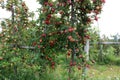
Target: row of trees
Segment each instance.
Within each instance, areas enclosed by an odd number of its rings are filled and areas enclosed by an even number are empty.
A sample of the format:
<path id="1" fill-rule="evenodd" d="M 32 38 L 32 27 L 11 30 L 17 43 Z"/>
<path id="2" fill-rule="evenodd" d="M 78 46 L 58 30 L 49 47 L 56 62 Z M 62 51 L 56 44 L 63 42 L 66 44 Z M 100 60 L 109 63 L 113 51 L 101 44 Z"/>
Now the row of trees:
<path id="1" fill-rule="evenodd" d="M 18 80 L 20 79 L 25 80 L 23 79 L 28 80 L 32 78 L 26 76 L 32 76 L 33 80 L 35 79 L 36 75 L 37 74 L 41 75 L 42 73 L 41 71 L 45 72 L 46 66 L 50 65 L 53 70 L 57 64 L 56 58 L 61 54 L 62 55 L 66 55 L 68 63 L 67 66 L 69 74 L 69 80 L 72 79 L 72 67 L 77 66 L 79 70 L 83 67 L 89 67 L 89 65 L 85 58 L 86 58 L 86 56 L 84 50 L 84 45 L 86 44 L 86 40 L 91 38 L 90 37 L 90 33 L 89 31 L 90 25 L 93 21 L 94 20 L 98 21 L 97 15 L 101 13 L 102 9 L 102 7 L 105 2 L 104 0 L 54 0 L 56 1 L 48 0 L 37 0 L 37 1 L 41 6 L 42 7 L 38 9 L 39 17 L 37 20 L 29 20 L 32 16 L 29 10 L 24 1 L 20 0 L 7 0 L 7 3 L 4 8 L 12 13 L 11 18 L 12 19 L 7 19 L 1 23 L 3 31 L 0 35 L 2 46 L 0 54 L 0 67 L 2 70 L 0 76 L 1 79 L 13 79 Z"/>

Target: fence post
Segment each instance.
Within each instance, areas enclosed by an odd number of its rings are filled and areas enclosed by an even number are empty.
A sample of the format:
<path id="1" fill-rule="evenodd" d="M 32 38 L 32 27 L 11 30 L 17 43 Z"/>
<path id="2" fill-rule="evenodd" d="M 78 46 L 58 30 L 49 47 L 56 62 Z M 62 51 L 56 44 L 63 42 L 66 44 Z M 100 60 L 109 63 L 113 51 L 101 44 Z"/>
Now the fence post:
<path id="1" fill-rule="evenodd" d="M 86 61 L 89 61 L 89 39 L 88 41 L 87 39 L 86 44 L 84 48 L 84 50 L 86 54 Z"/>
<path id="2" fill-rule="evenodd" d="M 88 62 L 89 60 L 89 39 L 88 41 L 87 39 L 86 44 L 84 47 L 84 52 L 85 50 L 86 57 L 85 61 Z M 88 68 L 85 66 L 87 65 L 84 65 L 83 72 L 82 71 L 83 79 L 83 80 L 87 80 L 86 79 Z"/>
<path id="3" fill-rule="evenodd" d="M 103 46 L 101 42 L 99 44 L 100 49 L 98 57 L 99 62 L 103 61 L 103 55 L 102 57 L 103 52 L 102 48 L 103 50 Z"/>

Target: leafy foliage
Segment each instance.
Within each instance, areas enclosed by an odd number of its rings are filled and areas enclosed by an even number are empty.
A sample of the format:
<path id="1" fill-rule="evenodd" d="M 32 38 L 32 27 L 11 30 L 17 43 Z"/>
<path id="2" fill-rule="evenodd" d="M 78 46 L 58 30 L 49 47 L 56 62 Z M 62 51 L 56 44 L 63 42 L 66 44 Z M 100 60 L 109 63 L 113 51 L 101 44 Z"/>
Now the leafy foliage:
<path id="1" fill-rule="evenodd" d="M 26 79 L 26 77 L 31 75 L 33 79 L 34 80 L 35 78 L 35 73 L 34 76 L 32 72 L 39 72 L 36 74 L 41 75 L 43 71 L 44 73 L 48 64 L 53 69 L 54 69 L 56 64 L 57 64 L 56 58 L 58 58 L 59 53 L 66 56 L 66 58 L 68 61 L 67 68 L 69 68 L 69 74 L 71 73 L 72 69 L 73 66 L 77 66 L 79 70 L 82 67 L 89 67 L 89 65 L 87 61 L 86 62 L 86 57 L 85 53 L 83 49 L 87 39 L 90 39 L 89 30 L 90 24 L 91 24 L 93 20 L 98 20 L 97 15 L 101 13 L 102 9 L 102 7 L 105 2 L 104 0 L 54 0 L 56 1 L 48 0 L 37 0 L 41 6 L 41 7 L 38 12 L 39 12 L 39 16 L 38 20 L 34 21 L 34 20 L 31 21 L 28 19 L 30 15 L 29 10 L 24 1 L 20 0 L 7 0 L 7 2 L 6 9 L 12 13 L 11 19 L 6 19 L 8 20 L 4 21 L 2 25 L 3 31 L 0 35 L 2 44 L 2 49 L 1 47 L 2 52 L 0 53 L 1 59 L 1 64 L 0 68 L 5 70 L 1 71 L 2 75 L 6 73 L 11 73 L 11 75 L 6 74 L 3 78 L 13 79 L 21 79 L 20 75 L 21 76 L 25 79 Z M 27 44 L 28 46 L 27 50 L 23 50 L 22 48 L 26 47 Z M 70 74 L 69 79 L 71 79 L 71 75 Z M 24 74 L 19 74 L 22 73 Z"/>

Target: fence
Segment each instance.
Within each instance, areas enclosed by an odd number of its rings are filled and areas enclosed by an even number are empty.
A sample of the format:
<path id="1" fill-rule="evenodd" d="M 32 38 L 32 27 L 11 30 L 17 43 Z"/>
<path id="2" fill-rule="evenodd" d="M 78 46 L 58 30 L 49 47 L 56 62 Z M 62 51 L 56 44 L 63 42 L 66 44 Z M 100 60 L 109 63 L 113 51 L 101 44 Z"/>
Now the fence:
<path id="1" fill-rule="evenodd" d="M 93 43 L 89 43 L 89 40 L 87 40 L 85 48 L 85 50 L 87 57 L 87 61 L 89 58 L 89 46 L 92 44 L 98 44 L 100 46 L 99 51 L 100 49 L 99 55 L 99 59 L 102 60 L 102 58 L 103 52 L 102 54 L 103 50 L 103 45 L 110 45 L 114 44 L 115 45 L 119 45 L 120 43 L 120 42 L 99 42 Z"/>

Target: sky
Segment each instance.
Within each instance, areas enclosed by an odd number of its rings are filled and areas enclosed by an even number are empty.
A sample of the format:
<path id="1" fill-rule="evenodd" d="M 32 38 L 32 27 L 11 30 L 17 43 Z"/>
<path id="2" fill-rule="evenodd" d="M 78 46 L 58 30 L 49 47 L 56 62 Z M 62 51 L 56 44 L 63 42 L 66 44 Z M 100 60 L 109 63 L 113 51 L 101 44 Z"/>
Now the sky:
<path id="1" fill-rule="evenodd" d="M 103 10 L 101 14 L 100 15 L 100 20 L 99 18 L 98 22 L 94 22 L 94 26 L 98 27 L 96 26 L 98 26 L 100 31 L 100 35 L 106 34 L 105 35 L 107 36 L 114 35 L 118 33 L 119 35 L 120 33 L 120 27 L 119 29 L 120 25 L 120 21 L 119 23 L 120 19 L 119 21 L 120 17 L 120 9 L 119 11 L 120 4 L 120 0 L 106 0 L 106 2 L 104 6 L 103 5 Z M 29 7 L 31 11 L 35 11 L 37 10 L 35 9 L 40 7 L 38 3 L 36 3 L 36 0 L 23 0 L 26 1 L 27 6 Z M 11 13 L 9 12 L 5 12 L 7 11 L 0 8 L 0 18 L 9 18 Z"/>
<path id="2" fill-rule="evenodd" d="M 103 34 L 104 34 L 108 36 L 112 35 L 116 35 L 117 33 L 120 34 L 120 19 L 119 21 L 120 17 L 120 8 L 119 10 L 120 6 L 120 0 L 106 0 L 106 2 L 103 8 L 103 12 L 101 13 L 99 21 L 98 22 L 101 36 Z"/>

